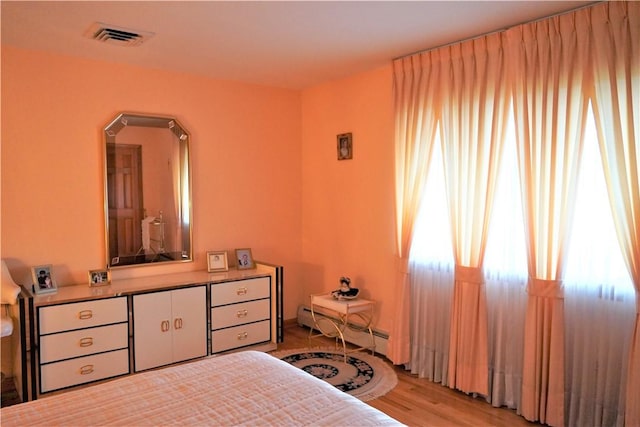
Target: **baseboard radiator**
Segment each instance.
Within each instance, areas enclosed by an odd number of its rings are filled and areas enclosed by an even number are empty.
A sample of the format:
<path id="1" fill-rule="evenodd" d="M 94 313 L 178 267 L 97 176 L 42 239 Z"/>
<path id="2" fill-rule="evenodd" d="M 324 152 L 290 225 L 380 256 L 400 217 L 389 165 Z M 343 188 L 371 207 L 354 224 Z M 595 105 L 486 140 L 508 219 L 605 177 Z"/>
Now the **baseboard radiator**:
<path id="1" fill-rule="evenodd" d="M 353 331 L 347 328 L 344 333 L 345 340 L 350 343 L 359 346 L 366 346 L 370 345 L 370 337 L 368 332 Z M 373 329 L 373 334 L 376 347 L 375 352 L 386 356 L 387 352 L 388 334 L 385 332 Z M 313 324 L 313 319 L 311 313 L 310 308 L 301 304 L 298 309 L 297 317 L 297 321 L 300 326 L 305 326 L 310 328 Z M 317 317 L 332 317 L 322 314 L 315 313 Z"/>

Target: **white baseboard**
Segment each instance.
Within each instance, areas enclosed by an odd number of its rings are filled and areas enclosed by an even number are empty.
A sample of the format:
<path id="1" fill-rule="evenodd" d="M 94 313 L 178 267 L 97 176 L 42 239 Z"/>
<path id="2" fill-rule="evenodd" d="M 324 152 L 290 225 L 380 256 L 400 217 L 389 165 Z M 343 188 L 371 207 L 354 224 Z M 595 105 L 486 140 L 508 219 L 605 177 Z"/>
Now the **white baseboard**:
<path id="1" fill-rule="evenodd" d="M 347 328 L 344 333 L 345 340 L 350 343 L 359 346 L 369 346 L 371 342 L 368 332 L 364 332 L 354 331 Z M 386 332 L 379 331 L 374 329 L 373 334 L 376 347 L 375 348 L 375 352 L 386 356 L 387 351 L 388 335 Z M 298 309 L 297 321 L 299 325 L 309 327 L 313 326 L 313 320 L 311 314 L 310 308 L 301 304 Z M 329 317 L 325 315 L 316 313 L 316 316 Z"/>

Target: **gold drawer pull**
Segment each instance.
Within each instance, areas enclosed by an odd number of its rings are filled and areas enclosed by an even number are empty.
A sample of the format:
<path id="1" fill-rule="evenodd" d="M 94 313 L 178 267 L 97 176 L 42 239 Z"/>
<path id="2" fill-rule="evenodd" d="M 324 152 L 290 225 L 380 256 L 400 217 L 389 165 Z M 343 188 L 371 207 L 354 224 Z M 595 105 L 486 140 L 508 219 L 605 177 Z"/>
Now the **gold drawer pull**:
<path id="1" fill-rule="evenodd" d="M 83 310 L 78 313 L 78 317 L 80 320 L 84 320 L 91 319 L 93 316 L 92 310 Z"/>
<path id="2" fill-rule="evenodd" d="M 237 313 L 237 317 L 240 318 L 247 317 L 248 313 L 249 312 L 245 309 L 243 310 L 238 310 Z"/>
<path id="3" fill-rule="evenodd" d="M 84 337 L 80 339 L 79 343 L 80 347 L 88 347 L 93 345 L 93 338 L 91 337 Z"/>
<path id="4" fill-rule="evenodd" d="M 89 364 L 91 365 L 86 365 L 81 367 L 80 370 L 80 374 L 82 375 L 86 375 L 90 374 L 94 372 L 94 365 Z"/>
<path id="5" fill-rule="evenodd" d="M 179 330 L 177 329 L 182 329 L 183 325 L 183 319 L 181 318 L 175 318 L 174 321 L 174 329 Z"/>
<path id="6" fill-rule="evenodd" d="M 169 331 L 170 327 L 170 322 L 167 320 L 165 320 L 161 322 L 161 332 L 165 332 Z"/>
<path id="7" fill-rule="evenodd" d="M 246 332 L 242 333 L 241 333 L 237 335 L 237 339 L 240 340 L 244 340 L 248 338 L 248 333 Z"/>
<path id="8" fill-rule="evenodd" d="M 247 288 L 245 287 L 240 287 L 242 288 L 238 288 L 236 292 L 238 296 L 242 295 L 246 295 L 247 293 Z"/>

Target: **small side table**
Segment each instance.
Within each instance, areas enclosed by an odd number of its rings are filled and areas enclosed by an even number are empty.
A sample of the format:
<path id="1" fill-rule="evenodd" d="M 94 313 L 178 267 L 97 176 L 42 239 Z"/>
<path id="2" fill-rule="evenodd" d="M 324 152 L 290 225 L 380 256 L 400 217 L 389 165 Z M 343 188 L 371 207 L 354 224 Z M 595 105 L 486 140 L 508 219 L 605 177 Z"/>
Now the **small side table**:
<path id="1" fill-rule="evenodd" d="M 309 342 L 312 338 L 323 336 L 336 339 L 336 348 L 340 339 L 345 363 L 347 354 L 361 350 L 371 350 L 373 355 L 375 352 L 375 341 L 372 330 L 373 312 L 375 302 L 370 300 L 361 299 L 347 300 L 338 300 L 333 298 L 331 294 L 317 294 L 311 296 L 311 312 L 313 323 L 309 335 Z M 347 328 L 356 331 L 367 331 L 371 339 L 371 345 L 357 348 L 347 351 L 344 334 Z M 319 310 L 327 313 L 330 317 L 322 316 L 318 316 Z M 357 320 L 358 322 L 354 323 L 350 320 Z M 319 333 L 313 334 L 316 329 Z M 324 324 L 324 329 L 320 326 Z"/>

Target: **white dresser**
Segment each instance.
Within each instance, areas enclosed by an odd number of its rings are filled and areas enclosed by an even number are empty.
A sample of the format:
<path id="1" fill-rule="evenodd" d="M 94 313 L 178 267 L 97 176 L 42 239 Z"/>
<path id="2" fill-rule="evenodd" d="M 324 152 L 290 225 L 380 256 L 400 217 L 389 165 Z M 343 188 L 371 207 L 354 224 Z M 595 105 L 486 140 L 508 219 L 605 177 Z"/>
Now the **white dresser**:
<path id="1" fill-rule="evenodd" d="M 283 302 L 282 297 L 283 267 L 257 262 L 257 269 L 211 273 L 200 271 L 136 278 L 115 280 L 108 286 L 92 287 L 85 285 L 61 286 L 56 293 L 32 296 L 33 318 L 29 328 L 30 344 L 28 375 L 24 379 L 29 385 L 25 400 L 32 400 L 44 394 L 132 373 L 218 353 L 247 348 L 266 351 L 274 350 L 283 338 Z"/>

